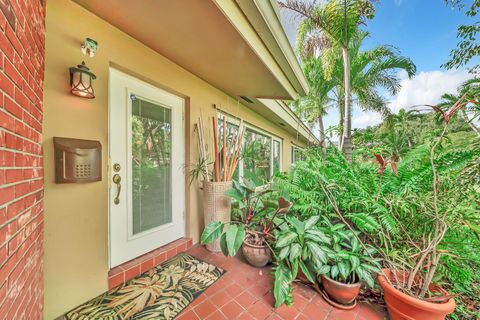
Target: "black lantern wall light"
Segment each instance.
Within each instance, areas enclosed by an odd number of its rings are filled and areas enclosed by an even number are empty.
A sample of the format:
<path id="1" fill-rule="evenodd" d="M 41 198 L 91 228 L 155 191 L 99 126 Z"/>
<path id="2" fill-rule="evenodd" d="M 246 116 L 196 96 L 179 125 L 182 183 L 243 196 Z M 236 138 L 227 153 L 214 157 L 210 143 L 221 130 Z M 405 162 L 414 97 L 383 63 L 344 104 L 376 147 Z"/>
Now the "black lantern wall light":
<path id="1" fill-rule="evenodd" d="M 96 76 L 87 66 L 84 61 L 78 66 L 69 68 L 70 74 L 70 79 L 71 93 L 77 96 L 85 98 L 91 99 L 95 98 L 93 84 L 93 80 L 95 80 Z M 84 43 L 81 47 L 81 50 L 84 55 L 89 55 L 92 59 L 98 47 L 98 43 L 94 39 L 87 38 Z"/>

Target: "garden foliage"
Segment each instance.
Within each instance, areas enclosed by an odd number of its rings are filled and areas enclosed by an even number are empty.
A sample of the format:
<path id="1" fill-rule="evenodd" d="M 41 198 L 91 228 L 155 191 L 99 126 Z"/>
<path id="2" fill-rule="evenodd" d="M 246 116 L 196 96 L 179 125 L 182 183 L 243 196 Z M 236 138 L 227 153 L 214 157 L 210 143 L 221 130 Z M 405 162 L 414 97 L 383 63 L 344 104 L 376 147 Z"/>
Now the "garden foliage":
<path id="1" fill-rule="evenodd" d="M 398 268 L 409 269 L 413 264 L 413 256 L 418 249 L 411 246 L 412 242 L 421 243 L 425 231 L 433 230 L 432 201 L 432 174 L 429 159 L 429 136 L 424 134 L 422 143 L 414 144 L 411 149 L 399 154 L 396 164 L 398 175 L 389 167 L 385 168 L 380 185 L 378 172 L 379 164 L 374 161 L 374 153 L 379 150 L 371 150 L 369 157 L 367 149 L 351 164 L 347 162 L 340 151 L 335 147 L 310 149 L 305 152 L 304 161 L 297 162 L 288 173 L 277 178 L 277 185 L 289 201 L 293 202 L 292 212 L 302 217 L 318 215 L 333 221 L 340 220 L 331 201 L 327 199 L 324 187 L 334 196 L 334 204 L 351 225 L 360 231 L 362 239 L 365 243 L 382 247 L 389 260 L 394 261 Z M 480 194 L 480 141 L 472 134 L 454 128 L 453 133 L 449 134 L 439 147 L 439 154 L 435 159 L 437 169 L 442 178 L 438 185 L 439 212 L 447 216 L 448 231 L 439 247 L 442 253 L 439 268 L 434 280 L 454 293 L 459 293 L 457 313 L 451 317 L 468 317 L 479 312 L 480 264 L 479 248 L 480 244 Z"/>

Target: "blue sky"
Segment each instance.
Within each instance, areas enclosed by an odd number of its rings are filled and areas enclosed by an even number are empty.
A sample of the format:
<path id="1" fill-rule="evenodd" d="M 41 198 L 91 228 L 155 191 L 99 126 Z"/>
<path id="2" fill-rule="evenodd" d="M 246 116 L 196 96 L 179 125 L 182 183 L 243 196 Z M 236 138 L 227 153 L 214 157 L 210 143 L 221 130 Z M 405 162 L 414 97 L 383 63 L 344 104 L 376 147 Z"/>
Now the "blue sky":
<path id="1" fill-rule="evenodd" d="M 450 51 L 455 47 L 457 42 L 456 36 L 458 25 L 469 22 L 463 12 L 445 5 L 443 0 L 381 0 L 376 6 L 376 16 L 363 28 L 371 34 L 364 44 L 364 48 L 368 49 L 381 44 L 393 45 L 399 49 L 402 55 L 410 57 L 417 66 L 417 75 L 412 79 L 408 79 L 401 73 L 402 88 L 398 95 L 389 98 L 391 108 L 394 112 L 412 105 L 426 103 L 433 104 L 438 102 L 440 96 L 446 92 L 455 92 L 458 85 L 470 76 L 465 69 L 459 70 L 447 71 L 439 66 L 448 60 Z M 381 122 L 381 118 L 378 114 L 370 112 L 362 112 L 356 107 L 353 116 L 353 126 L 360 128 Z M 282 11 L 281 15 L 288 36 L 291 42 L 294 43 L 297 22 L 291 14 Z M 325 119 L 326 127 L 338 123 L 338 113 L 334 108 Z"/>
<path id="2" fill-rule="evenodd" d="M 457 26 L 465 22 L 466 18 L 465 13 L 445 5 L 443 0 L 382 0 L 376 7 L 376 17 L 368 23 L 366 30 L 370 32 L 371 36 L 366 42 L 366 47 L 372 47 L 379 44 L 390 44 L 399 48 L 403 54 L 413 59 L 419 70 L 423 71 L 440 69 L 440 65 L 448 60 L 449 53 L 456 43 Z"/>

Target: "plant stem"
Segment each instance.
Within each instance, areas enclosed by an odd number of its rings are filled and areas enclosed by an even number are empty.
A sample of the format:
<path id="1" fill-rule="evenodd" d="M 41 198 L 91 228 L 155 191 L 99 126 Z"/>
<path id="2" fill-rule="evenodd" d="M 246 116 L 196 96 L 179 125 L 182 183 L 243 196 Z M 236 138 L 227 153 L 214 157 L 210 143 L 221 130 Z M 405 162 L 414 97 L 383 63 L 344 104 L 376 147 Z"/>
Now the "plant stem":
<path id="1" fill-rule="evenodd" d="M 441 134 L 432 146 L 430 152 L 430 162 L 433 176 L 432 180 L 433 202 L 432 202 L 434 211 L 435 219 L 434 236 L 433 238 L 434 244 L 431 249 L 431 265 L 429 265 L 427 271 L 423 284 L 422 288 L 418 296 L 423 299 L 429 288 L 431 282 L 435 273 L 440 256 L 437 251 L 437 247 L 443 236 L 440 237 L 441 232 L 440 227 L 440 216 L 438 210 L 438 177 L 436 168 L 435 163 L 435 153 L 436 149 L 441 142 L 443 138 L 447 131 L 448 125 L 447 121 L 444 126 L 443 130 Z"/>
<path id="2" fill-rule="evenodd" d="M 381 175 L 380 173 L 378 188 L 376 199 L 376 201 L 377 203 L 381 192 L 382 184 L 383 172 Z"/>

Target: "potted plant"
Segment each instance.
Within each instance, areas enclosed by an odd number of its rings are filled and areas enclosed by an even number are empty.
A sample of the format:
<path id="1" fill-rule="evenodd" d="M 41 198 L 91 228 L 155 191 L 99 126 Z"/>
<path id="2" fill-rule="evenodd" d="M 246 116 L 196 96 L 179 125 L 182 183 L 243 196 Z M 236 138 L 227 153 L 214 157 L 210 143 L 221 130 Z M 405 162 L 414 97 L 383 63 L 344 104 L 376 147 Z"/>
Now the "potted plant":
<path id="1" fill-rule="evenodd" d="M 333 241 L 327 253 L 328 258 L 326 263 L 318 269 L 319 279 L 324 290 L 322 294 L 328 303 L 338 308 L 345 309 L 351 309 L 355 307 L 357 298 L 363 281 L 370 287 L 374 287 L 374 278 L 371 274 L 376 274 L 381 271 L 379 260 L 372 257 L 377 253 L 374 248 L 368 245 L 362 245 L 357 234 L 350 230 L 345 230 L 345 224 L 339 223 L 331 227 Z"/>
<path id="2" fill-rule="evenodd" d="M 331 237 L 327 234 L 324 228 L 317 225 L 321 217 L 317 215 L 309 217 L 306 221 L 302 221 L 294 216 L 285 216 L 282 222 L 278 224 L 278 231 L 275 236 L 275 250 L 274 295 L 276 302 L 276 307 L 278 307 L 283 303 L 291 305 L 293 301 L 292 292 L 292 282 L 301 274 L 309 283 L 315 283 L 315 270 L 319 270 L 327 261 L 328 246 L 332 241 Z"/>
<path id="3" fill-rule="evenodd" d="M 292 204 L 283 198 L 278 198 L 276 202 L 266 197 L 274 191 L 270 186 L 258 186 L 251 180 L 247 180 L 243 183 L 236 181 L 233 182 L 233 188 L 229 189 L 225 194 L 233 199 L 236 206 L 231 210 L 234 217 L 231 222 L 213 221 L 206 226 L 202 234 L 201 239 L 201 244 L 208 244 L 215 240 L 219 240 L 222 253 L 226 255 L 234 256 L 241 247 L 245 258 L 252 265 L 256 267 L 264 267 L 271 259 L 271 254 L 269 242 L 274 238 L 272 232 L 276 228 L 279 217 L 287 213 Z"/>
<path id="4" fill-rule="evenodd" d="M 219 129 L 217 119 L 217 115 L 212 118 L 213 142 L 213 148 L 209 148 L 210 141 L 206 141 L 205 136 L 205 130 L 202 118 L 199 119 L 195 129 L 198 135 L 199 151 L 199 158 L 197 164 L 190 171 L 190 181 L 196 180 L 202 180 L 204 221 L 206 226 L 213 221 L 219 221 L 226 223 L 230 221 L 231 202 L 229 197 L 225 196 L 225 192 L 232 187 L 232 178 L 240 157 L 241 148 L 245 131 L 242 120 L 238 128 L 228 128 L 226 118 L 224 115 L 222 124 Z M 213 252 L 217 252 L 221 251 L 219 240 L 207 244 L 207 249 Z M 208 161 L 213 157 L 213 163 Z M 212 157 L 209 151 L 214 153 Z"/>
<path id="5" fill-rule="evenodd" d="M 407 264 L 399 268 L 397 261 L 388 255 L 384 255 L 387 266 L 378 277 L 378 281 L 383 289 L 388 311 L 392 319 L 412 319 L 441 320 L 454 311 L 455 307 L 454 295 L 450 295 L 442 288 L 433 282 L 442 255 L 449 253 L 442 249 L 441 244 L 451 222 L 446 211 L 441 211 L 440 198 L 444 194 L 441 189 L 446 188 L 442 183 L 441 171 L 437 167 L 440 162 L 437 153 L 437 149 L 441 148 L 441 144 L 445 137 L 452 117 L 462 108 L 471 103 L 478 104 L 478 101 L 468 100 L 465 93 L 457 102 L 446 111 L 437 106 L 429 106 L 442 117 L 442 125 L 437 136 L 432 141 L 429 150 L 431 185 L 431 202 L 423 204 L 431 217 L 424 226 L 420 235 L 411 234 L 405 230 L 405 240 L 408 245 L 415 249 L 415 252 L 411 252 Z"/>
<path id="6" fill-rule="evenodd" d="M 441 115 L 441 125 L 429 146 L 427 156 L 428 166 L 418 175 L 406 181 L 407 185 L 399 191 L 391 191 L 399 184 L 391 183 L 384 188 L 390 191 L 383 192 L 381 180 L 388 164 L 390 164 L 395 174 L 398 169 L 394 161 L 385 161 L 382 157 L 376 156 L 380 168 L 378 172 L 380 178 L 376 197 L 372 196 L 372 205 L 379 220 L 367 223 L 376 227 L 377 235 L 365 232 L 366 221 L 359 216 L 345 214 L 338 208 L 334 195 L 326 184 L 322 183 L 323 190 L 336 214 L 350 230 L 354 229 L 346 217 L 357 218 L 357 222 L 353 221 L 364 233 L 367 242 L 376 247 L 385 267 L 378 275 L 378 281 L 383 290 L 386 304 L 391 319 L 413 319 L 442 320 L 455 310 L 454 297 L 434 282 L 442 256 L 450 253 L 442 247 L 444 238 L 450 226 L 455 223 L 462 223 L 454 214 L 449 215 L 452 211 L 447 209 L 449 184 L 445 182 L 441 175 L 443 168 L 438 168 L 441 164 L 445 166 L 445 159 L 438 155 L 438 150 L 443 148 L 442 143 L 448 131 L 449 123 L 456 112 L 469 103 L 478 104 L 478 101 L 468 101 L 464 95 L 446 111 L 436 106 L 429 106 Z M 383 227 L 386 218 L 401 231 L 393 232 Z M 420 194 L 408 190 L 413 189 L 425 191 Z M 426 180 L 426 186 L 418 184 Z M 409 224 L 410 228 L 404 227 L 403 223 Z M 408 195 L 408 200 L 403 199 Z M 443 197 L 447 198 L 444 202 Z"/>

